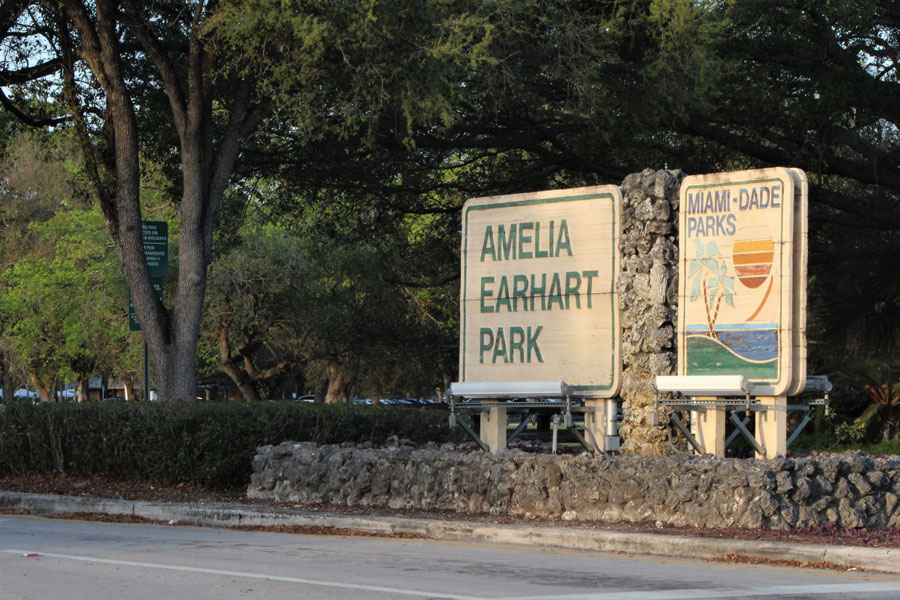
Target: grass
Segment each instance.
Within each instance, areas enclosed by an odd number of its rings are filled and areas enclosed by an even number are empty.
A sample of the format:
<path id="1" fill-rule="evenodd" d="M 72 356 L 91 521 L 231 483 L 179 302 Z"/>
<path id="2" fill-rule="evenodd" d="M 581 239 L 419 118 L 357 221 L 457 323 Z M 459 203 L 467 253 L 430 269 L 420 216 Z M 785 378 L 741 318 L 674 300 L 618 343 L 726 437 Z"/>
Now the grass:
<path id="1" fill-rule="evenodd" d="M 900 439 L 895 439 L 893 440 L 886 440 L 871 446 L 866 450 L 872 454 L 881 454 L 900 455 Z"/>
<path id="2" fill-rule="evenodd" d="M 900 439 L 882 441 L 876 444 L 854 443 L 845 443 L 841 444 L 836 442 L 831 432 L 820 432 L 800 436 L 791 446 L 791 450 L 811 450 L 819 452 L 849 452 L 861 450 L 874 455 L 900 455 Z"/>

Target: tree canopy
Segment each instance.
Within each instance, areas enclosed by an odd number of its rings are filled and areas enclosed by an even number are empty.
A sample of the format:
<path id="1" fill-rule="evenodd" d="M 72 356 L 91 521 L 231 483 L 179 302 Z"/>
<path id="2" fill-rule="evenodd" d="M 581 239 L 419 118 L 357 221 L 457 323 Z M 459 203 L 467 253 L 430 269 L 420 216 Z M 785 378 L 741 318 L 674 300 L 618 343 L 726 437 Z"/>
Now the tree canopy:
<path id="1" fill-rule="evenodd" d="M 846 339 L 859 354 L 878 339 L 898 337 L 895 286 L 883 276 L 900 235 L 900 151 L 897 59 L 900 52 L 900 10 L 893 0 L 616 0 L 291 1 L 237 0 L 138 3 L 131 0 L 39 2 L 8 0 L 0 7 L 2 132 L 13 135 L 12 119 L 69 135 L 79 146 L 79 177 L 101 210 L 156 361 L 157 379 L 166 398 L 193 398 L 197 338 L 216 319 L 230 324 L 222 365 L 238 366 L 239 333 L 250 326 L 267 337 L 270 366 L 322 358 L 328 353 L 297 352 L 277 326 L 283 310 L 314 325 L 329 323 L 348 346 L 359 349 L 352 321 L 301 313 L 295 304 L 342 265 L 359 276 L 352 285 L 410 319 L 402 326 L 443 344 L 453 324 L 459 210 L 466 197 L 619 181 L 631 171 L 668 167 L 698 173 L 773 165 L 801 167 L 811 175 L 811 308 L 814 340 Z M 166 183 L 160 191 L 177 213 L 178 259 L 166 304 L 156 300 L 143 259 L 139 224 L 148 215 L 140 187 L 149 167 L 160 170 Z M 259 289 L 271 298 L 270 312 L 242 311 L 258 273 L 296 269 L 304 288 L 292 288 L 294 280 L 271 282 Z M 208 266 L 221 259 L 214 269 L 216 286 L 234 284 L 232 295 L 211 292 L 206 324 L 202 320 Z M 377 315 L 370 315 L 370 335 L 392 340 L 391 331 Z M 845 287 L 856 292 L 852 306 L 840 305 L 831 291 Z M 312 331 L 294 322 L 294 333 Z M 871 292 L 872 278 L 885 284 Z"/>
<path id="2" fill-rule="evenodd" d="M 48 3 L 9 0 L 0 13 L 0 35 L 5 58 L 0 85 L 11 86 L 26 100 L 41 99 L 45 114 L 33 115 L 7 96 L 4 106 L 33 125 L 72 124 L 84 154 L 86 176 L 121 260 L 137 314 L 154 357 L 158 385 L 163 399 L 194 398 L 195 356 L 216 220 L 244 143 L 267 118 L 277 118 L 295 137 L 317 139 L 327 130 L 344 137 L 384 115 L 405 127 L 433 119 L 450 121 L 450 102 L 461 78 L 459 72 L 476 59 L 487 32 L 482 22 L 464 17 L 458 6 L 439 3 L 230 1 L 137 3 L 132 0 Z M 152 287 L 141 243 L 140 153 L 165 157 L 180 172 L 172 194 L 177 198 L 180 235 L 178 278 L 170 307 L 159 301 Z"/>

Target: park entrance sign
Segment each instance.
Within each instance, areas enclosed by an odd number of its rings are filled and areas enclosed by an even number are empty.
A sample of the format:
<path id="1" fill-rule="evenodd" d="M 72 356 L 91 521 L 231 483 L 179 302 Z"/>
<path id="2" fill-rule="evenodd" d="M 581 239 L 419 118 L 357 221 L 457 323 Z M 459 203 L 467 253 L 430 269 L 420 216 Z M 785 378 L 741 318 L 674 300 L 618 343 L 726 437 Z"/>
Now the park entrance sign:
<path id="1" fill-rule="evenodd" d="M 620 268 L 621 192 L 617 186 L 592 187 L 473 199 L 464 204 L 462 222 L 460 380 L 466 382 L 565 381 L 577 398 L 614 398 L 619 392 L 621 365 L 621 327 L 615 283 Z"/>
<path id="2" fill-rule="evenodd" d="M 807 178 L 803 170 L 788 168 L 772 168 L 758 170 L 691 176 L 683 180 L 680 195 L 678 342 L 678 378 L 662 378 L 668 391 L 681 391 L 701 402 L 692 418 L 702 451 L 725 455 L 725 411 L 729 406 L 720 393 L 696 394 L 678 388 L 681 382 L 720 381 L 737 376 L 743 383 L 731 395 L 747 395 L 744 421 L 737 419 L 733 405 L 730 419 L 761 456 L 774 456 L 786 453 L 787 397 L 803 393 L 806 383 Z M 745 427 L 753 417 L 756 423 L 753 438 Z"/>
<path id="3" fill-rule="evenodd" d="M 800 248 L 795 236 L 795 181 L 790 168 L 769 169 L 686 177 L 681 188 L 681 239 L 679 311 L 679 375 L 742 375 L 752 382 L 758 395 L 782 396 L 794 387 L 795 375 L 804 376 L 801 365 L 795 363 L 800 354 L 793 349 L 801 336 L 794 329 L 794 321 L 802 317 L 795 309 L 794 287 L 802 284 L 795 280 L 795 247 Z"/>

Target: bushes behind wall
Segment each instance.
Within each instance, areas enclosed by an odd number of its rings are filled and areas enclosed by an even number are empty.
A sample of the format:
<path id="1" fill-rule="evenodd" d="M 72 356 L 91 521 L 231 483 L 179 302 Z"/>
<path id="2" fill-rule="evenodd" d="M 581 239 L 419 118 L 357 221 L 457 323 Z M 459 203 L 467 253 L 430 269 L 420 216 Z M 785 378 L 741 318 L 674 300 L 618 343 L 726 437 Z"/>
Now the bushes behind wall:
<path id="1" fill-rule="evenodd" d="M 292 403 L 98 403 L 46 405 L 12 404 L 0 407 L 0 476 L 55 472 L 83 475 L 98 475 L 164 483 L 193 483 L 220 488 L 246 485 L 250 477 L 252 460 L 257 447 L 293 439 L 328 444 L 349 442 L 382 444 L 391 435 L 419 442 L 452 440 L 459 431 L 447 428 L 447 412 L 414 408 Z"/>

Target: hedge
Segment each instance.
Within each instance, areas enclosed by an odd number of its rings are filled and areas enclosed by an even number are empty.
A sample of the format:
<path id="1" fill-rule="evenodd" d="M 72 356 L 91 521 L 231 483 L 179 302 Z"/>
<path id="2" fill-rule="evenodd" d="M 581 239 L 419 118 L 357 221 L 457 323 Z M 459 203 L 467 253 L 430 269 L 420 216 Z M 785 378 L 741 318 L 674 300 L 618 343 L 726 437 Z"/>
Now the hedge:
<path id="1" fill-rule="evenodd" d="M 311 441 L 324 444 L 349 442 L 383 444 L 392 434 L 418 443 L 457 441 L 459 433 L 447 427 L 447 412 L 412 408 L 294 403 L 101 403 L 32 405 L 24 403 L 14 403 L 0 407 L 0 476 L 58 472 L 76 475 L 101 475 L 133 481 L 150 481 L 168 484 L 193 483 L 215 488 L 235 488 L 249 483 L 251 462 L 258 446 L 286 441 Z"/>

